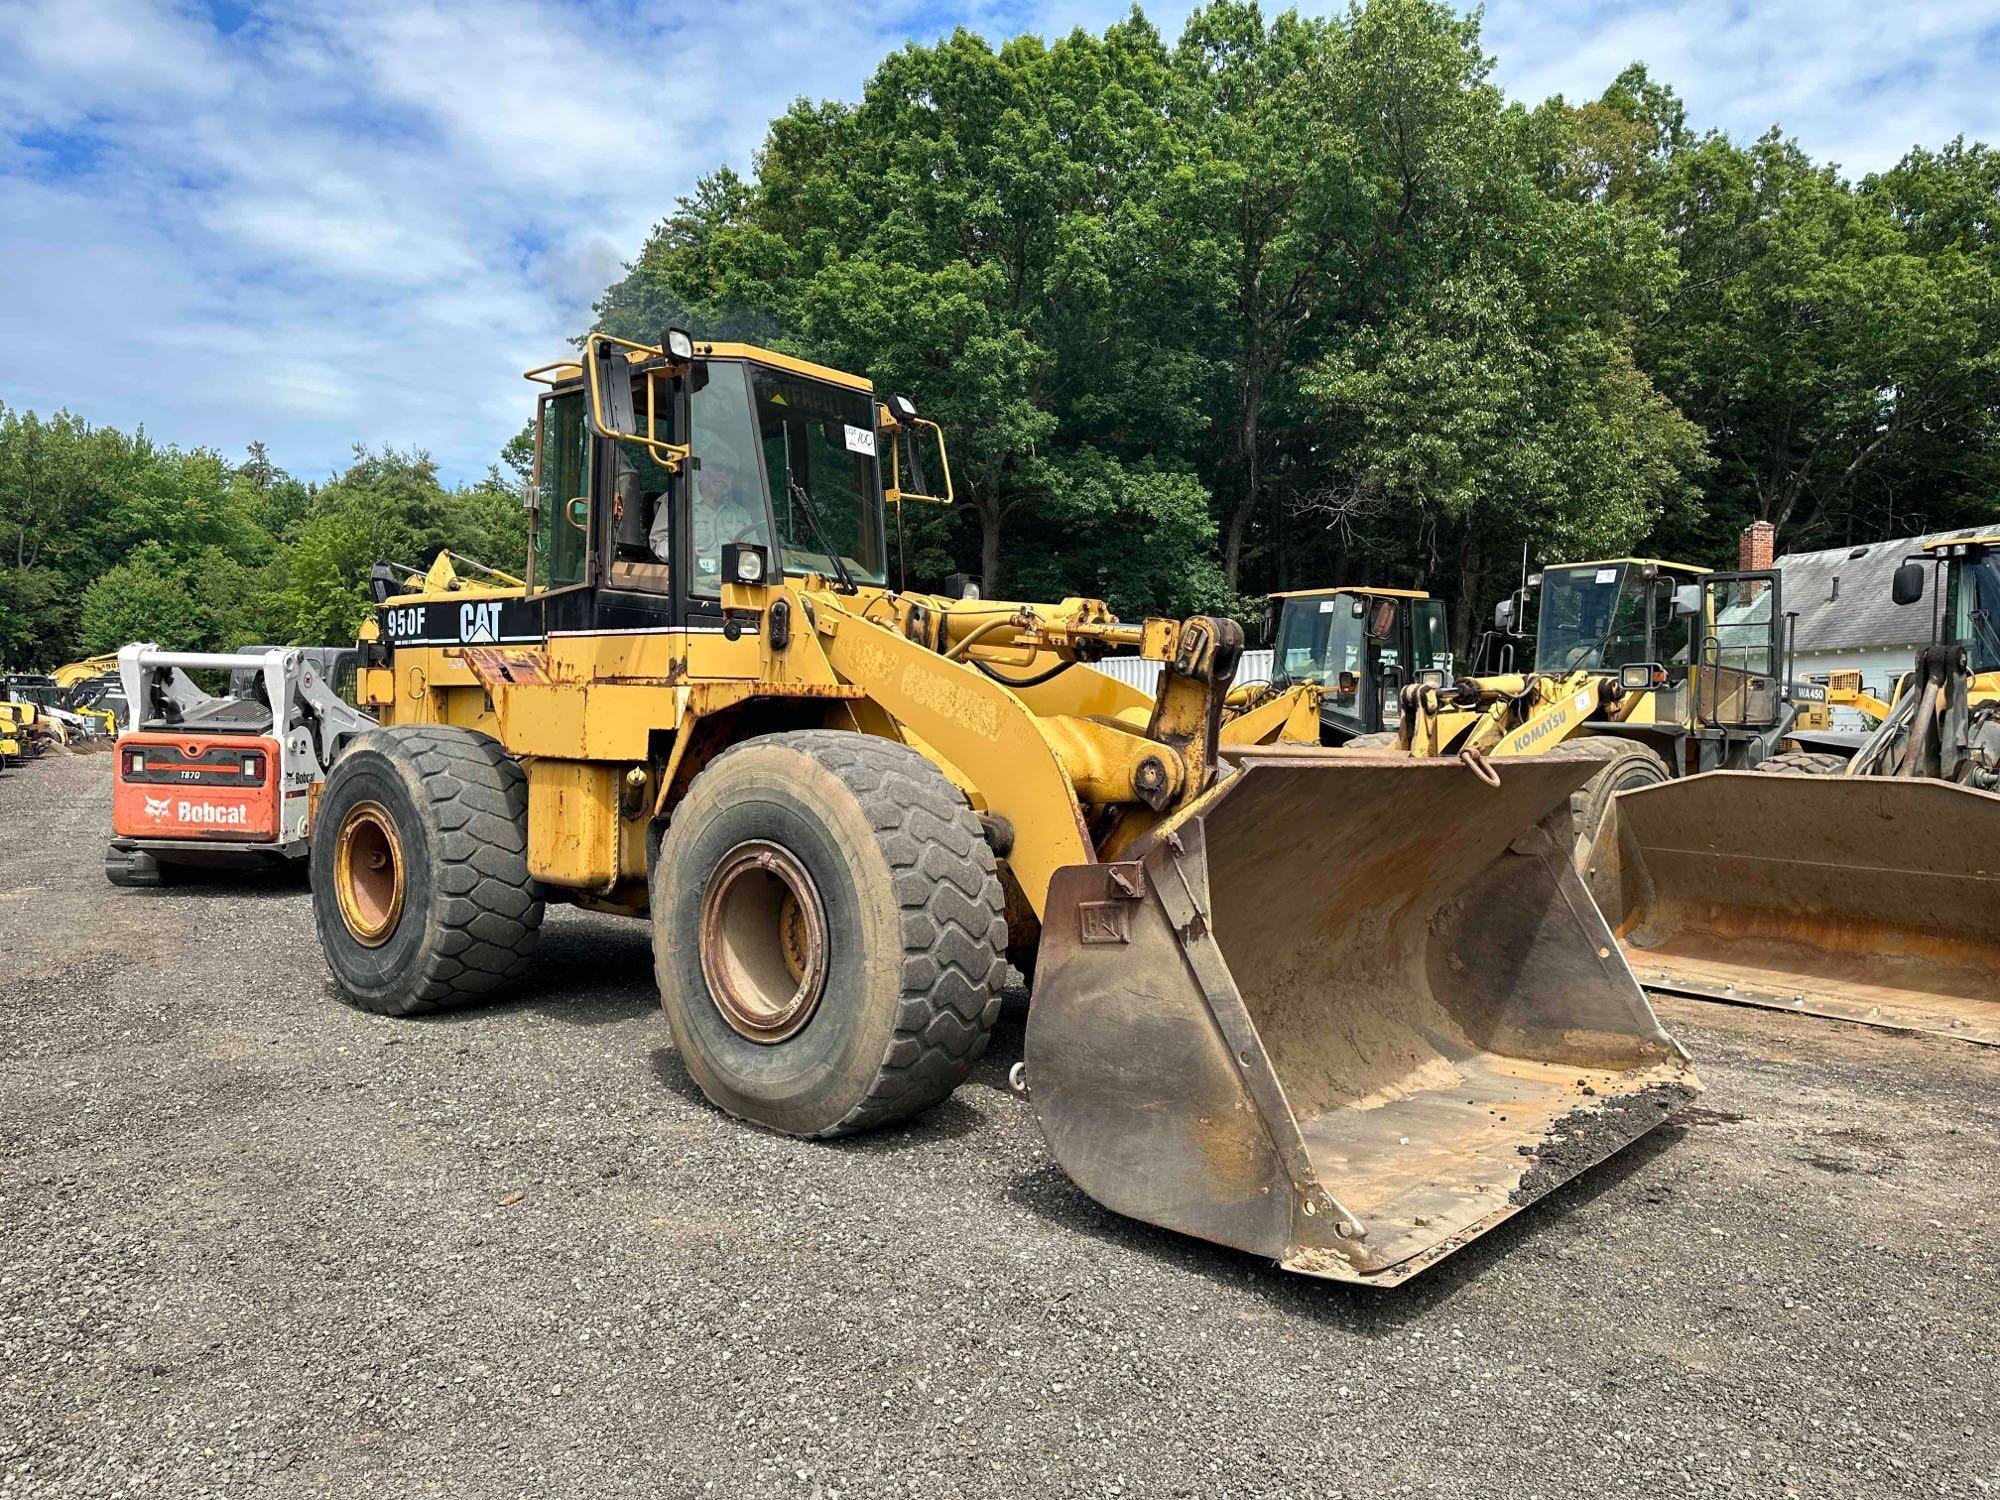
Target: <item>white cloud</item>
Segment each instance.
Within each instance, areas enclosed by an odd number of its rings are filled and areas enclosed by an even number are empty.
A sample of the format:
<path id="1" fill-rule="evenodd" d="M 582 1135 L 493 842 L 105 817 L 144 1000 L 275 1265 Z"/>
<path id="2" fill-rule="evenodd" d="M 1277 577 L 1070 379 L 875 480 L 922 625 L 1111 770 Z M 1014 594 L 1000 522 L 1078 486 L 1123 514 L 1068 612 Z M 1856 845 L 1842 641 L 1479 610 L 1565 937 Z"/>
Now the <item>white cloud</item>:
<path id="1" fill-rule="evenodd" d="M 907 0 L 869 7 L 816 0 L 576 0 L 558 5 L 516 0 L 269 0 L 228 31 L 192 0 L 7 0 L 0 4 L 0 398 L 234 451 L 259 437 L 295 472 L 316 478 L 343 464 L 353 441 L 428 447 L 452 477 L 477 477 L 530 409 L 518 370 L 551 357 L 587 322 L 589 305 L 679 193 L 722 160 L 746 169 L 770 119 L 797 97 L 854 97 L 875 62 L 908 37 L 929 41 L 962 20 L 996 40 L 1016 30 L 1100 29 L 1126 13 L 1125 0 Z M 1887 165 L 1912 142 L 2000 133 L 1988 80 L 1999 0 L 1883 8 L 1842 0 L 1491 1 L 1486 32 L 1502 84 L 1521 97 L 1594 95 L 1626 62 L 1641 57 L 1688 98 L 1693 123 L 1751 136 L 1773 121 L 1854 171 Z M 1151 14 L 1171 41 L 1190 7 L 1176 0 Z"/>

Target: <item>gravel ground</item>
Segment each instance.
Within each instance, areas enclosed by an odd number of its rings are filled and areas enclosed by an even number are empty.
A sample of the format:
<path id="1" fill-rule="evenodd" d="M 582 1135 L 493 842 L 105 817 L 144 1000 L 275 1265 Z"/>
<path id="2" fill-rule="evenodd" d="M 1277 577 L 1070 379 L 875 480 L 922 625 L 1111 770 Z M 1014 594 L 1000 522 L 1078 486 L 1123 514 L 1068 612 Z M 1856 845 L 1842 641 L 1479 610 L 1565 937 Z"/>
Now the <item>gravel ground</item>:
<path id="1" fill-rule="evenodd" d="M 301 885 L 229 880 L 158 892 L 113 890 L 98 871 L 110 800 L 104 759 L 44 760 L 0 782 L 0 1495 L 951 1496 L 982 1494 L 1237 1496 L 1985 1493 L 1998 1488 L 2000 1051 L 1695 1003 L 1661 1006 L 1700 1064 L 1710 1092 L 1670 1124 L 1397 1292 L 1343 1288 L 1109 1216 L 1067 1184 L 1004 1075 L 1020 1052 L 1022 1017 L 1011 1010 L 974 1080 L 915 1126 L 839 1145 L 807 1145 L 734 1125 L 703 1104 L 666 1041 L 640 924 L 553 911 L 533 992 L 510 1003 L 420 1023 L 369 1018 L 334 1002 Z"/>

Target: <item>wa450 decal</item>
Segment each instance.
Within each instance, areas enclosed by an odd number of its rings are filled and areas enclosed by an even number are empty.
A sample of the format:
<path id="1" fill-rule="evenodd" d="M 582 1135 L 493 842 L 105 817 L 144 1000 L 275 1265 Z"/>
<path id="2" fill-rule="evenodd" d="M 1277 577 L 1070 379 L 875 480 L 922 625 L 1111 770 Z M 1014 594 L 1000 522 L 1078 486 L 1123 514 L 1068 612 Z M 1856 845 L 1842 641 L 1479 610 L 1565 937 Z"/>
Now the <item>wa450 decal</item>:
<path id="1" fill-rule="evenodd" d="M 537 642 L 542 639 L 538 606 L 514 599 L 488 599 L 484 600 L 448 601 L 384 606 L 377 611 L 383 640 L 393 646 L 432 646 Z"/>

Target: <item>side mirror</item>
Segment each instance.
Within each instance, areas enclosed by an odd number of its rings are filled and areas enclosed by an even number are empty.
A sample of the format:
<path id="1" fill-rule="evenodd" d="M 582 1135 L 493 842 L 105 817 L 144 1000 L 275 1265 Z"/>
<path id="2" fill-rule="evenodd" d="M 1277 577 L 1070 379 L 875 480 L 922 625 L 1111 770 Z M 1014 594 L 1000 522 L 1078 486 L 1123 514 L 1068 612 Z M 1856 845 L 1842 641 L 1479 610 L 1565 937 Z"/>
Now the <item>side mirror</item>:
<path id="1" fill-rule="evenodd" d="M 1897 606 L 1907 606 L 1916 603 L 1922 598 L 1924 590 L 1924 565 L 1916 561 L 1908 561 L 1898 567 L 1892 578 L 1892 601 Z"/>
<path id="2" fill-rule="evenodd" d="M 1697 584 L 1677 586 L 1673 594 L 1672 604 L 1674 615 L 1683 617 L 1698 616 L 1702 609 L 1702 587 Z"/>
<path id="3" fill-rule="evenodd" d="M 1504 633 L 1512 633 L 1516 607 L 1514 599 L 1506 599 L 1496 605 L 1493 619 L 1495 629 Z"/>
<path id="4" fill-rule="evenodd" d="M 395 583 L 393 570 L 385 563 L 375 563 L 371 570 L 369 585 L 372 600 L 378 606 L 386 603 L 394 591 Z"/>

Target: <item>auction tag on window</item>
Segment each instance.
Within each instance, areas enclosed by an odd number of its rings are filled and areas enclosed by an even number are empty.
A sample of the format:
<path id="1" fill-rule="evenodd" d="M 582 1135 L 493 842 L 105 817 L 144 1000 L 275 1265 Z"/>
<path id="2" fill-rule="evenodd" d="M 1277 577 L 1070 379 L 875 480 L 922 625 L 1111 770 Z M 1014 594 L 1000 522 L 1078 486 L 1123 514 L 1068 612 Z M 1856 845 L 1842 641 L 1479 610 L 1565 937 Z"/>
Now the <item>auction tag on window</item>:
<path id="1" fill-rule="evenodd" d="M 1595 582 L 1600 584 L 1617 582 L 1618 572 L 1616 568 L 1599 569 L 1595 575 Z"/>
<path id="2" fill-rule="evenodd" d="M 1319 608 L 1319 613 L 1330 613 L 1335 610 L 1336 600 L 1329 599 L 1321 602 Z"/>
<path id="3" fill-rule="evenodd" d="M 851 452 L 872 456 L 876 454 L 875 434 L 872 430 L 843 424 L 846 449 Z"/>

